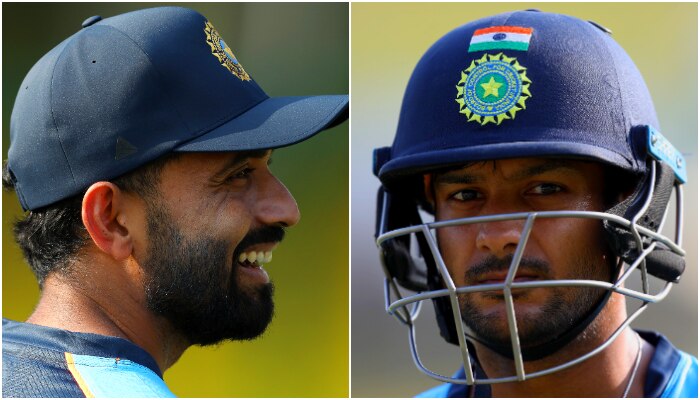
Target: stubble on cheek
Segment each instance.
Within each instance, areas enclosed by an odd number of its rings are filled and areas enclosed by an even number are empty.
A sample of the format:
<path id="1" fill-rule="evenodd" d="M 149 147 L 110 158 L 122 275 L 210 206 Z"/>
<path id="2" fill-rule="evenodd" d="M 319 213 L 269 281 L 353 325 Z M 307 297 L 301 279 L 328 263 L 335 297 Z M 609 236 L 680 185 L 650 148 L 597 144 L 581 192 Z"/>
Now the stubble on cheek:
<path id="1" fill-rule="evenodd" d="M 548 342 L 564 333 L 588 315 L 605 294 L 605 290 L 591 287 L 578 287 L 559 286 L 517 290 L 513 295 L 516 322 L 522 347 L 530 347 Z M 505 297 L 502 290 L 479 293 L 463 294 L 459 296 L 460 309 L 463 321 L 479 336 L 492 343 L 506 345 L 510 344 L 510 331 L 507 317 Z M 607 265 L 595 264 L 599 258 L 590 254 L 579 257 L 574 263 L 573 274 L 566 279 L 592 279 L 607 280 L 590 270 L 607 270 Z"/>

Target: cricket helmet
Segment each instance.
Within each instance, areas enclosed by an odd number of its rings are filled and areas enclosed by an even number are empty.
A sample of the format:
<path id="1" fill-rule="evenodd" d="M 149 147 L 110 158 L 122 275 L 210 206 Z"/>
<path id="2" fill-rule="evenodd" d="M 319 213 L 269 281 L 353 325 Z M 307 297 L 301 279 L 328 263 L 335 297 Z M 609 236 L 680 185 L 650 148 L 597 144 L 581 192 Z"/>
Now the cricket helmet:
<path id="1" fill-rule="evenodd" d="M 681 245 L 682 196 L 680 185 L 686 181 L 685 159 L 661 134 L 651 97 L 639 70 L 621 47 L 612 39 L 610 31 L 598 24 L 563 15 L 527 10 L 496 15 L 468 23 L 446 34 L 427 50 L 413 71 L 403 99 L 396 135 L 392 146 L 374 149 L 374 173 L 383 183 L 378 193 L 376 235 L 386 279 L 386 310 L 408 326 L 412 354 L 419 369 L 437 380 L 473 385 L 529 379 L 566 368 L 594 355 L 611 343 L 649 304 L 661 301 L 679 279 L 685 267 Z M 470 162 L 525 157 L 552 157 L 595 161 L 633 177 L 637 183 L 631 195 L 609 209 L 598 212 L 569 210 L 490 215 L 454 220 L 424 221 L 434 211 L 424 197 L 423 176 L 435 171 L 461 167 Z M 518 283 L 513 281 L 535 219 L 576 217 L 599 219 L 611 251 L 619 261 L 610 281 L 539 281 Z M 434 231 L 443 227 L 505 220 L 524 220 L 521 242 L 515 251 L 504 283 L 456 287 L 442 258 Z M 551 342 L 527 348 L 521 348 L 510 289 L 554 286 L 591 286 L 607 292 L 587 314 Z M 603 345 L 576 359 L 542 371 L 526 371 L 523 362 L 548 356 L 568 344 L 592 322 L 615 292 L 643 301 L 642 306 L 627 319 Z M 414 325 L 422 301 L 432 299 L 442 338 L 460 347 L 465 379 L 453 378 L 436 373 L 422 365 L 415 341 Z M 511 339 L 510 346 L 496 346 L 466 327 L 460 315 L 458 294 L 503 290 Z M 476 379 L 473 372 L 473 345 L 476 341 L 514 360 L 514 376 Z M 674 192 L 676 204 L 676 235 L 672 240 L 660 233 Z M 642 290 L 626 289 L 623 284 L 634 271 L 641 272 Z M 662 281 L 663 289 L 651 294 L 646 280 L 653 277 Z M 403 297 L 400 287 L 419 293 Z"/>

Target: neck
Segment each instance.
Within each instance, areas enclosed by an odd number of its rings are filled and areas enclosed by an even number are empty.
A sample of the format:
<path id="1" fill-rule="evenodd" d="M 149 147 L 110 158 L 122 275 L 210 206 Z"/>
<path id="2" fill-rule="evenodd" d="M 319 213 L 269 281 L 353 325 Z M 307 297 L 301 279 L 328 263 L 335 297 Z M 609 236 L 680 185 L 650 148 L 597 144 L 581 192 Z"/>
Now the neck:
<path id="1" fill-rule="evenodd" d="M 91 271 L 82 274 L 80 281 L 52 274 L 45 279 L 39 303 L 26 322 L 70 331 L 118 337 L 128 340 L 150 353 L 163 373 L 176 362 L 189 345 L 180 335 L 174 334 L 169 323 L 148 310 L 141 285 L 135 285 L 129 271 L 139 270 L 127 265 L 122 268 L 100 268 L 92 265 L 85 268 L 76 265 L 82 271 Z M 104 270 L 110 272 L 109 277 L 100 273 Z"/>
<path id="2" fill-rule="evenodd" d="M 491 385 L 492 397 L 621 397 L 630 380 L 639 350 L 639 343 L 635 332 L 628 327 L 608 346 L 596 355 L 580 363 L 557 372 L 519 382 L 497 384 Z M 625 319 L 625 308 L 614 310 L 616 303 L 624 303 L 621 299 L 611 300 L 608 306 L 578 338 L 558 352 L 543 359 L 524 363 L 525 373 L 531 373 L 547 369 L 575 359 L 586 354 L 602 344 Z M 495 378 L 515 375 L 514 361 L 498 354 L 478 344 L 476 348 L 481 366 L 489 377 Z M 641 361 L 636 373 L 627 397 L 643 397 L 646 374 L 653 351 L 652 346 L 642 340 L 643 346 Z"/>

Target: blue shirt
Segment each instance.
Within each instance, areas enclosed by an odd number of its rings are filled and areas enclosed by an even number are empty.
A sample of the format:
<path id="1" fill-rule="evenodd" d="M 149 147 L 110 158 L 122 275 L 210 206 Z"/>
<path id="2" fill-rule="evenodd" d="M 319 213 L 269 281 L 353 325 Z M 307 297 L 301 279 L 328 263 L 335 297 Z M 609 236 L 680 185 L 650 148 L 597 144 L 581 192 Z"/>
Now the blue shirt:
<path id="1" fill-rule="evenodd" d="M 698 398 L 698 362 L 696 358 L 675 348 L 665 337 L 655 332 L 637 331 L 643 338 L 655 347 L 655 351 L 650 363 L 644 388 L 644 397 L 651 398 Z M 421 398 L 487 397 L 491 397 L 491 390 L 489 385 L 477 385 L 473 387 L 448 383 L 440 385 L 415 396 Z M 465 379 L 464 369 L 460 369 L 453 377 L 460 379 Z M 484 372 L 477 368 L 476 375 L 485 378 Z"/>
<path id="2" fill-rule="evenodd" d="M 161 372 L 154 359 L 143 349 L 124 339 L 86 333 L 80 333 L 3 319 L 2 397 L 175 397 L 164 383 Z"/>

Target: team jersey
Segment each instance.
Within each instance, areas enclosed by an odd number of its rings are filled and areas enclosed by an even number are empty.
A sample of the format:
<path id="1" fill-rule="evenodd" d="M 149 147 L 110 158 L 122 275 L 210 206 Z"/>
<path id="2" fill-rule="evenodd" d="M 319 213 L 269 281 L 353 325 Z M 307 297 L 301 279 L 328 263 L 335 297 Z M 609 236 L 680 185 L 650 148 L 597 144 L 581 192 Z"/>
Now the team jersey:
<path id="1" fill-rule="evenodd" d="M 664 336 L 654 332 L 637 331 L 644 339 L 655 347 L 655 351 L 649 366 L 644 387 L 644 397 L 651 398 L 698 398 L 698 359 L 675 348 Z M 477 385 L 472 387 L 465 385 L 447 383 L 428 390 L 415 397 L 422 398 L 487 397 L 491 397 L 491 390 L 489 385 Z M 464 369 L 460 369 L 453 377 L 460 379 L 465 379 Z M 478 377 L 485 378 L 484 371 L 477 367 L 475 372 Z"/>
<path id="2" fill-rule="evenodd" d="M 2 396 L 7 397 L 161 397 L 175 397 L 164 383 L 161 372 L 154 359 L 143 349 L 124 339 L 86 333 L 80 333 L 3 319 Z"/>

